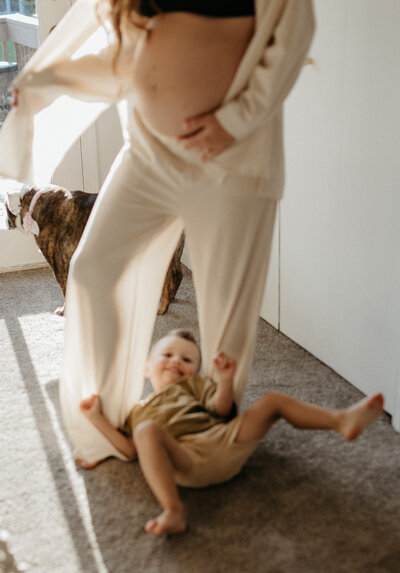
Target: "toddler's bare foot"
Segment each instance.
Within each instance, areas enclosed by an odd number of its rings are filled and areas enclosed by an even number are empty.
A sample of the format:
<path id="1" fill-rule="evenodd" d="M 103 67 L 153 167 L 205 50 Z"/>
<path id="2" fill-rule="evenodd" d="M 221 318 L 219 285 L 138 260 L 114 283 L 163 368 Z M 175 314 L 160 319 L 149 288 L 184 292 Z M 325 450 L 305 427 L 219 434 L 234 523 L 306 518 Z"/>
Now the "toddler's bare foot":
<path id="1" fill-rule="evenodd" d="M 149 520 L 145 526 L 146 531 L 155 535 L 170 534 L 174 534 L 184 532 L 186 528 L 186 521 L 183 510 L 164 510 L 156 519 Z"/>
<path id="2" fill-rule="evenodd" d="M 75 459 L 75 461 L 79 466 L 86 470 L 92 469 L 97 466 L 99 462 L 93 462 L 91 463 L 86 461 L 79 458 Z"/>
<path id="3" fill-rule="evenodd" d="M 382 413 L 384 404 L 384 399 L 382 394 L 377 394 L 363 399 L 347 409 L 343 411 L 342 415 L 340 419 L 339 430 L 346 439 L 351 440 L 355 439 Z"/>

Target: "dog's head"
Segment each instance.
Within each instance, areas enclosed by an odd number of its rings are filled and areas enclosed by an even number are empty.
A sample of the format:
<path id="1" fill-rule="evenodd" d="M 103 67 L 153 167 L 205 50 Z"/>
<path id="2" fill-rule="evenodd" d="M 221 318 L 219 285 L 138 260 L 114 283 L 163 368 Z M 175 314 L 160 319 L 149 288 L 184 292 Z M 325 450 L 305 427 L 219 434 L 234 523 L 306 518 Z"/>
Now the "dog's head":
<path id="1" fill-rule="evenodd" d="M 19 182 L 7 179 L 0 180 L 0 192 L 5 198 L 5 205 L 7 217 L 7 224 L 9 229 L 13 229 L 17 228 L 27 234 L 32 234 L 38 236 L 40 231 L 38 224 L 33 218 L 32 213 L 37 200 L 42 194 L 49 193 L 53 193 L 56 191 L 62 191 L 63 195 L 67 192 L 58 186 L 50 185 L 40 188 L 27 186 Z"/>
<path id="2" fill-rule="evenodd" d="M 22 204 L 24 196 L 31 190 L 31 188 L 17 181 L 8 179 L 0 179 L 0 194 L 4 199 L 7 218 L 6 222 L 9 229 L 19 228 L 22 230 L 21 218 L 20 213 L 21 215 Z"/>

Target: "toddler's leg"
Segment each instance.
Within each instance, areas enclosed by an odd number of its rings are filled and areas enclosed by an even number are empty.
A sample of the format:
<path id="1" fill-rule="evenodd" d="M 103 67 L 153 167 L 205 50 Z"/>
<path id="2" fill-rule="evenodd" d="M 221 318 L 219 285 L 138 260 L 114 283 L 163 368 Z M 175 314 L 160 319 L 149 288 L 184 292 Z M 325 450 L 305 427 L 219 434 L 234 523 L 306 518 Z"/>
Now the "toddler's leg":
<path id="1" fill-rule="evenodd" d="M 83 469 L 88 470 L 93 469 L 101 462 L 91 462 L 93 463 L 87 462 L 87 461 L 80 458 L 76 458 L 75 461 L 79 467 L 80 466 Z"/>
<path id="2" fill-rule="evenodd" d="M 145 530 L 159 536 L 164 533 L 176 533 L 183 532 L 186 528 L 186 521 L 183 506 L 178 494 L 178 490 L 175 481 L 175 474 L 189 472 L 192 463 L 189 456 L 172 436 L 157 422 L 149 420 L 138 425 L 134 432 L 134 440 L 140 465 L 146 480 L 163 509 L 162 514 L 146 523 Z"/>
<path id="3" fill-rule="evenodd" d="M 355 440 L 366 428 L 371 423 L 383 412 L 383 397 L 381 393 L 361 400 L 349 408 L 341 410 L 324 408 L 304 402 L 283 394 L 272 392 L 264 395 L 244 414 L 243 421 L 235 441 L 243 442 L 261 438 L 279 418 L 283 418 L 296 428 L 307 429 L 321 429 L 334 430 L 340 433 L 348 440 Z"/>

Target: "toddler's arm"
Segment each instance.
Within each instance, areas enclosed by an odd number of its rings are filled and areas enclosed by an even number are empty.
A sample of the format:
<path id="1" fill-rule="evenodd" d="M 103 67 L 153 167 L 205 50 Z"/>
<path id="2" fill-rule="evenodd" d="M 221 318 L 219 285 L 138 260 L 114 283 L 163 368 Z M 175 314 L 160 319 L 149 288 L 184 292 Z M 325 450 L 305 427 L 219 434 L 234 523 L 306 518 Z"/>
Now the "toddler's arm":
<path id="1" fill-rule="evenodd" d="M 237 364 L 235 360 L 220 351 L 214 359 L 214 364 L 218 371 L 217 389 L 214 400 L 214 410 L 217 415 L 222 416 L 228 416 L 232 409 L 234 396 L 233 391 L 233 378 Z"/>
<path id="2" fill-rule="evenodd" d="M 81 401 L 80 406 L 80 410 L 87 418 L 109 441 L 117 450 L 130 459 L 136 458 L 136 450 L 133 441 L 124 435 L 115 428 L 104 414 L 102 408 L 101 399 L 99 395 L 94 394 L 89 398 Z"/>

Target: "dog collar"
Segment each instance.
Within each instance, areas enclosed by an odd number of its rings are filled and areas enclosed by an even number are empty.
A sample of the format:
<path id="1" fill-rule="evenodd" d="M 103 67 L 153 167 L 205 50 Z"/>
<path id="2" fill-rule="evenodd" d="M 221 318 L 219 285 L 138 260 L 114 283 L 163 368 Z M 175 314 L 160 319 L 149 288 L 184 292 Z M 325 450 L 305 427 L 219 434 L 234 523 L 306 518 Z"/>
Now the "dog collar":
<path id="1" fill-rule="evenodd" d="M 31 200 L 28 212 L 24 215 L 22 225 L 23 229 L 26 234 L 30 234 L 38 236 L 40 231 L 38 223 L 34 220 L 33 215 L 33 211 L 38 200 L 40 196 L 43 192 L 43 190 L 37 190 L 34 194 Z"/>

